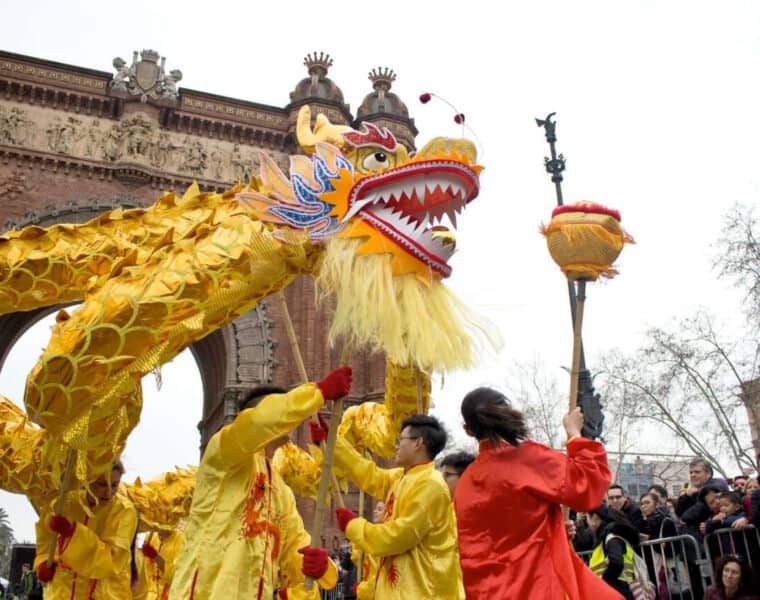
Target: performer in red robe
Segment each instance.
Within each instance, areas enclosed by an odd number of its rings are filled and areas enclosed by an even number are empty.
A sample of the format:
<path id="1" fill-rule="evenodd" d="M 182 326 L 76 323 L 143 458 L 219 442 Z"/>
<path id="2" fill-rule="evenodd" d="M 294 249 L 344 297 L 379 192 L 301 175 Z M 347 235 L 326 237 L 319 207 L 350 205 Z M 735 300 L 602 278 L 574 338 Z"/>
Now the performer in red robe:
<path id="1" fill-rule="evenodd" d="M 568 435 L 567 455 L 527 439 L 527 429 L 522 414 L 511 407 L 503 394 L 488 388 L 478 388 L 465 396 L 462 406 L 466 432 L 480 441 L 480 454 L 461 477 L 455 492 L 455 507 L 458 526 L 460 558 L 467 600 L 540 598 L 544 600 L 619 600 L 623 597 L 593 574 L 577 556 L 568 540 L 560 505 L 564 504 L 578 511 L 590 511 L 601 503 L 611 481 L 605 449 L 600 443 L 580 437 L 584 417 L 578 409 L 564 418 L 563 422 Z"/>

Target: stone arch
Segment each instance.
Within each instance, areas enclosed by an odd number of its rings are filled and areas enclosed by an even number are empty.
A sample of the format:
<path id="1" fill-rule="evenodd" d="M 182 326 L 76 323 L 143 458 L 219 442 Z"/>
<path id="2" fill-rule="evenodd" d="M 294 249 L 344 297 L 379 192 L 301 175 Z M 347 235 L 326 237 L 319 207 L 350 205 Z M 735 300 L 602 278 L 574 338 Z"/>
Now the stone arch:
<path id="1" fill-rule="evenodd" d="M 203 381 L 203 416 L 198 426 L 201 433 L 201 447 L 226 422 L 236 416 L 239 396 L 254 385 L 271 382 L 276 362 L 274 356 L 276 341 L 272 334 L 272 321 L 268 318 L 266 303 L 262 301 L 253 309 L 230 324 L 214 332 L 190 346 Z M 18 229 L 31 225 L 46 227 L 59 223 L 83 223 L 105 212 L 118 207 L 134 209 L 143 205 L 134 197 L 116 197 L 108 199 L 94 198 L 82 202 L 72 201 L 64 205 L 51 205 L 40 211 L 29 210 L 19 222 L 6 221 L 5 229 Z M 24 312 L 18 312 L 0 316 L 0 369 L 4 363 L 11 348 L 30 326 L 46 316 L 66 306 L 61 304 Z"/>

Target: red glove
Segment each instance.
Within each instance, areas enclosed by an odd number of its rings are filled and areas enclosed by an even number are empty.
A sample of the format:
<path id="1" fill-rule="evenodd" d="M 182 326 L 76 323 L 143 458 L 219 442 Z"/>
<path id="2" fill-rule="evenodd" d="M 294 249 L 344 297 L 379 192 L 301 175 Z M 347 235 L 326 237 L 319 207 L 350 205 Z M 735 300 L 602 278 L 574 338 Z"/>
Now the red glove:
<path id="1" fill-rule="evenodd" d="M 315 548 L 306 546 L 297 551 L 303 555 L 302 573 L 307 576 L 318 579 L 324 575 L 328 568 L 328 553 L 322 548 Z"/>
<path id="2" fill-rule="evenodd" d="M 336 515 L 339 526 L 344 533 L 349 523 L 349 522 L 358 517 L 357 515 L 349 509 L 340 507 L 336 509 Z"/>
<path id="3" fill-rule="evenodd" d="M 48 525 L 50 530 L 57 533 L 64 538 L 68 538 L 72 536 L 75 530 L 76 524 L 69 521 L 63 515 L 53 515 L 50 519 Z"/>
<path id="4" fill-rule="evenodd" d="M 313 420 L 309 420 L 309 424 L 311 439 L 312 443 L 318 445 L 322 442 L 325 441 L 328 435 L 328 428 L 317 422 Z"/>
<path id="5" fill-rule="evenodd" d="M 157 549 L 152 546 L 149 542 L 145 541 L 142 545 L 141 550 L 146 558 L 154 560 L 158 555 Z"/>
<path id="6" fill-rule="evenodd" d="M 50 582 L 53 578 L 55 573 L 56 567 L 55 561 L 49 568 L 45 560 L 37 569 L 37 577 L 40 582 L 45 583 Z"/>
<path id="7" fill-rule="evenodd" d="M 352 380 L 352 370 L 350 366 L 345 366 L 337 369 L 328 374 L 324 379 L 316 383 L 322 394 L 325 401 L 335 400 L 344 397 L 350 392 Z"/>

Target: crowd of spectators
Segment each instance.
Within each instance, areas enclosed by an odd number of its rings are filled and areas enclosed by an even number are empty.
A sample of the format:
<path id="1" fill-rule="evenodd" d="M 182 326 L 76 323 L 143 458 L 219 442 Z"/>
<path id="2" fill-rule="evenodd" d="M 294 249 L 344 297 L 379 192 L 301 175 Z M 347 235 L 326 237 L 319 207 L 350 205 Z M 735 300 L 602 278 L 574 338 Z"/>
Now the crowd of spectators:
<path id="1" fill-rule="evenodd" d="M 661 587 L 665 585 L 662 571 L 667 565 L 658 556 L 668 557 L 667 566 L 672 567 L 682 561 L 682 571 L 675 576 L 683 594 L 673 593 L 673 585 L 661 598 L 703 598 L 707 600 L 738 599 L 747 600 L 760 598 L 760 584 L 749 564 L 760 565 L 760 538 L 749 526 L 760 532 L 760 483 L 757 478 L 740 475 L 730 480 L 715 477 L 711 464 L 703 458 L 696 458 L 689 464 L 689 481 L 675 498 L 670 498 L 664 486 L 653 485 L 635 501 L 618 483 L 610 486 L 605 504 L 595 511 L 577 514 L 572 524 L 568 529 L 577 552 L 590 557 L 592 569 L 595 555 L 602 548 L 604 561 L 599 574 L 627 598 L 633 597 L 625 584 L 626 576 L 624 569 L 631 564 L 624 554 L 630 550 L 646 558 L 650 579 Z M 714 584 L 703 590 L 699 564 L 708 559 L 714 560 Z M 674 539 L 679 543 L 651 545 L 647 553 L 639 544 L 660 539 Z M 684 534 L 693 537 L 696 543 L 680 543 Z M 750 535 L 743 535 L 745 528 Z M 634 579 L 631 573 L 626 579 Z"/>

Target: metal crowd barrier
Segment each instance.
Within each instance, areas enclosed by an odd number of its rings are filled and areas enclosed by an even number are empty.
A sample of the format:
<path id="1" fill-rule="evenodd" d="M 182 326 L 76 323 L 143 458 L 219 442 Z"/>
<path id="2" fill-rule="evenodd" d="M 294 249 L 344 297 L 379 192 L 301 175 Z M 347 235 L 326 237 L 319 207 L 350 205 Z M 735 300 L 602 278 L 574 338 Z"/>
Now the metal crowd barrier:
<path id="1" fill-rule="evenodd" d="M 702 600 L 705 588 L 713 583 L 712 563 L 702 558 L 699 545 L 693 536 L 684 534 L 649 540 L 641 543 L 639 552 L 646 562 L 650 580 L 657 587 L 657 598 L 663 598 L 685 600 Z M 592 551 L 577 552 L 578 556 L 588 564 Z"/>
<path id="2" fill-rule="evenodd" d="M 646 562 L 649 572 L 650 580 L 656 585 L 659 598 L 664 597 L 663 591 L 667 593 L 667 597 L 671 599 L 694 600 L 702 600 L 705 588 L 712 584 L 712 568 L 701 558 L 699 545 L 692 535 L 684 534 L 645 541 L 640 544 L 640 552 Z"/>
<path id="3" fill-rule="evenodd" d="M 760 533 L 753 525 L 749 525 L 743 529 L 721 528 L 704 537 L 704 553 L 711 566 L 720 556 L 729 555 L 736 555 L 744 558 L 752 569 L 756 571 L 760 568 Z"/>

